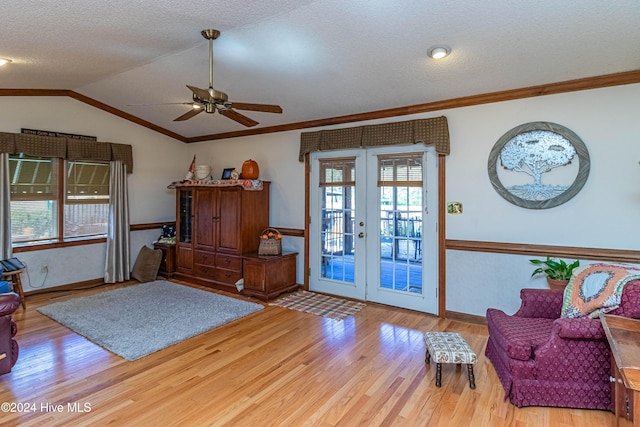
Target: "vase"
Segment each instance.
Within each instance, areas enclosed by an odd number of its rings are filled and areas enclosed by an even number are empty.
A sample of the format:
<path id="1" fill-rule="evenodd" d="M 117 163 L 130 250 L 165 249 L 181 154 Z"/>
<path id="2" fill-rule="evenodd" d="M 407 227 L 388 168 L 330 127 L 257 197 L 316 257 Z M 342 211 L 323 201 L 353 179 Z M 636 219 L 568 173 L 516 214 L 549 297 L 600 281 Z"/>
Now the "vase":
<path id="1" fill-rule="evenodd" d="M 195 169 L 195 178 L 198 180 L 205 180 L 210 178 L 211 171 L 211 167 L 208 165 L 197 165 Z"/>
<path id="2" fill-rule="evenodd" d="M 244 161 L 242 168 L 242 179 L 248 179 L 253 180 L 258 179 L 259 175 L 259 168 L 257 162 L 251 159 Z"/>
<path id="3" fill-rule="evenodd" d="M 553 290 L 564 290 L 567 285 L 569 281 L 570 280 L 562 279 L 554 279 L 547 277 L 547 281 L 549 285 L 549 288 Z"/>

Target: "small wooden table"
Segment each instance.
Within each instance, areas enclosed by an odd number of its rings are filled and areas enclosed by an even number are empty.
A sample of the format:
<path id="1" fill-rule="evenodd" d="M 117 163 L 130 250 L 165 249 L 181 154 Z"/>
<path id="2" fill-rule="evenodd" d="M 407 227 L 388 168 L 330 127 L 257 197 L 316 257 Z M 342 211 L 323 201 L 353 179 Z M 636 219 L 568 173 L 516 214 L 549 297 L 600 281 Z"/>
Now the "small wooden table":
<path id="1" fill-rule="evenodd" d="M 612 315 L 601 315 L 600 318 L 613 354 L 612 367 L 612 376 L 615 419 L 613 423 L 614 426 L 629 426 L 640 427 L 640 320 Z"/>
<path id="2" fill-rule="evenodd" d="M 171 279 L 176 270 L 176 244 L 170 244 L 155 242 L 154 245 L 154 249 L 160 249 L 163 254 L 161 262 L 159 269 L 159 275 L 164 275 L 167 279 Z"/>
<path id="3" fill-rule="evenodd" d="M 21 299 L 21 304 L 24 310 L 26 307 L 26 300 L 25 300 L 23 288 L 21 280 L 21 274 L 25 269 L 18 269 L 20 270 L 8 271 L 2 271 L 2 277 L 11 281 L 13 285 L 13 290 L 18 293 Z"/>
<path id="4" fill-rule="evenodd" d="M 265 301 L 272 299 L 285 292 L 289 292 L 298 288 L 296 280 L 296 260 L 297 252 L 284 252 L 280 255 L 273 255 L 263 256 L 253 253 L 244 255 L 243 262 L 244 289 L 242 293 L 248 296 L 252 296 Z"/>

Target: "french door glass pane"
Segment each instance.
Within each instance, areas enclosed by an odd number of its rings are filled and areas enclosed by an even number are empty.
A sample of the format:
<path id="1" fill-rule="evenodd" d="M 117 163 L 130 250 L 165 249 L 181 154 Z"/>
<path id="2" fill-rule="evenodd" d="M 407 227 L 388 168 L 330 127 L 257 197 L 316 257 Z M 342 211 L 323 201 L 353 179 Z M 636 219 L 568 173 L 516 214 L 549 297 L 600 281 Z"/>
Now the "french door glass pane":
<path id="1" fill-rule="evenodd" d="M 379 188 L 380 200 L 380 286 L 387 289 L 422 294 L 422 204 L 422 187 L 381 186 Z"/>
<path id="2" fill-rule="evenodd" d="M 325 278 L 352 283 L 354 282 L 354 259 L 355 255 L 354 246 L 355 203 L 354 199 L 355 187 L 350 185 L 342 186 L 327 186 L 321 187 L 322 208 L 321 243 L 322 264 L 321 269 L 321 276 Z"/>

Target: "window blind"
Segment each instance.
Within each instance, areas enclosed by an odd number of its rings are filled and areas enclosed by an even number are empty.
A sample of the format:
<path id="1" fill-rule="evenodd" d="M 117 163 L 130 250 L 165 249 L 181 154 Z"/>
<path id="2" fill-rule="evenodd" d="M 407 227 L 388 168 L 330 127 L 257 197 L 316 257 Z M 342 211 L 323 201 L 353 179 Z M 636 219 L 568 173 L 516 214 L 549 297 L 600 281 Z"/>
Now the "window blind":
<path id="1" fill-rule="evenodd" d="M 319 186 L 321 187 L 334 186 L 355 186 L 355 157 L 320 159 L 319 162 L 320 169 Z"/>
<path id="2" fill-rule="evenodd" d="M 422 167 L 422 153 L 408 153 L 399 155 L 378 155 L 378 187 L 422 187 L 423 168 Z"/>

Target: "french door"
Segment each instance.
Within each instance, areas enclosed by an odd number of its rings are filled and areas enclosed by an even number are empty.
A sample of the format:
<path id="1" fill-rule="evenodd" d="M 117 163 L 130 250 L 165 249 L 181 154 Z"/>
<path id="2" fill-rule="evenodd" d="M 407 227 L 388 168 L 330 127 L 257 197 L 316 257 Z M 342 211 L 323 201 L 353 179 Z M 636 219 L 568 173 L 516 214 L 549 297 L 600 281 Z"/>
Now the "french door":
<path id="1" fill-rule="evenodd" d="M 310 213 L 310 289 L 316 291 L 437 314 L 437 164 L 434 150 L 411 146 L 312 153 L 310 157 L 311 164 Z"/>

